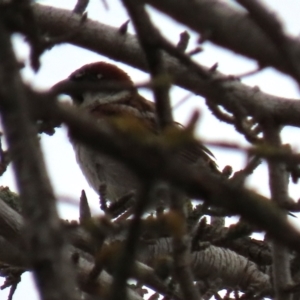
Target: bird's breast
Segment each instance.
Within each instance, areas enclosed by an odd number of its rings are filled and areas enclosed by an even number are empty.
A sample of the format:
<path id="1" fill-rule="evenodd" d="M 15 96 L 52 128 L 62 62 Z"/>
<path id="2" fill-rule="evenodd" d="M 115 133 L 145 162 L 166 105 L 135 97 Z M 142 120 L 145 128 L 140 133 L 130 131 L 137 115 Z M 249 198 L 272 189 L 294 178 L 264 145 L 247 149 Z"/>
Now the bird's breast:
<path id="1" fill-rule="evenodd" d="M 76 142 L 72 142 L 75 151 L 76 159 L 83 173 L 91 187 L 98 193 L 101 184 L 106 184 L 107 196 L 109 201 L 116 201 L 121 197 L 138 188 L 138 180 L 136 176 L 125 166 L 121 163 L 107 155 L 97 152 L 84 145 L 80 144 Z"/>

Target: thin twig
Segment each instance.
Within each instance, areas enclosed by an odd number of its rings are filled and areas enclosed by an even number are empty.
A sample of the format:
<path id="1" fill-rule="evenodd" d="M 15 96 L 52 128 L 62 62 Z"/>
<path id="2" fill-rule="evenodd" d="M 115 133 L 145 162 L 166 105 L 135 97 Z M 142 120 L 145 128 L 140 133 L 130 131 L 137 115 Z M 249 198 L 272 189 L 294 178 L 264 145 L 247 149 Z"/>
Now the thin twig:
<path id="1" fill-rule="evenodd" d="M 290 264 L 290 256 L 289 249 L 285 246 L 273 240 L 272 245 L 274 287 L 276 295 L 276 299 L 283 300 L 288 299 L 292 299 L 292 294 L 284 291 L 284 288 L 292 283 L 292 280 Z M 272 200 L 279 205 L 288 202 L 289 197 L 288 192 L 288 179 L 289 175 L 287 171 L 286 167 L 283 163 L 276 161 L 268 161 L 269 179 L 270 188 L 271 196 Z M 274 147 L 282 147 L 280 136 L 280 128 L 272 124 L 270 121 L 269 124 L 265 126 L 264 131 L 264 135 L 266 142 L 270 144 Z"/>
<path id="2" fill-rule="evenodd" d="M 194 285 L 194 276 L 192 272 L 191 263 L 191 239 L 187 233 L 186 223 L 186 219 L 184 211 L 185 206 L 186 202 L 186 196 L 180 191 L 175 188 L 172 188 L 171 193 L 171 211 L 170 215 L 172 215 L 171 219 L 170 224 L 172 235 L 173 256 L 174 266 L 174 272 L 175 276 L 179 283 L 182 292 L 185 299 L 196 300 L 200 300 L 200 295 L 198 291 Z"/>
<path id="3" fill-rule="evenodd" d="M 119 300 L 124 299 L 126 288 L 126 283 L 129 276 L 130 276 L 133 265 L 136 258 L 138 242 L 140 237 L 141 225 L 141 218 L 150 200 L 151 185 L 149 186 L 145 184 L 139 192 L 134 210 L 133 218 L 131 223 L 129 229 L 128 237 L 125 243 L 124 248 L 119 258 L 118 268 L 114 271 L 116 272 L 112 286 L 110 300 Z"/>
<path id="4" fill-rule="evenodd" d="M 189 33 L 187 31 L 183 31 L 180 35 L 180 39 L 177 45 L 177 49 L 183 52 L 185 52 L 188 46 L 189 41 L 190 37 Z"/>
<path id="5" fill-rule="evenodd" d="M 88 202 L 88 198 L 87 200 L 86 194 L 84 190 L 83 189 L 81 195 L 80 199 L 79 214 L 80 214 L 79 218 L 80 224 L 84 224 L 87 221 L 91 219 L 91 213 L 90 208 Z"/>

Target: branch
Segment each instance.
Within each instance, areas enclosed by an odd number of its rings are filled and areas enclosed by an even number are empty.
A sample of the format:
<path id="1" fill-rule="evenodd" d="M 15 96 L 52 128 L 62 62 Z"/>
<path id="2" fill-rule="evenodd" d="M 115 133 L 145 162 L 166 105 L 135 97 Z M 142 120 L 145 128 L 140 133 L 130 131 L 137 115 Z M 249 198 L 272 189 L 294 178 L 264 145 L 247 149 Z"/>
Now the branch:
<path id="1" fill-rule="evenodd" d="M 140 237 L 141 227 L 142 222 L 141 218 L 146 208 L 150 201 L 150 196 L 152 185 L 145 184 L 140 190 L 137 199 L 137 201 L 134 207 L 134 212 L 132 221 L 130 224 L 128 235 L 122 252 L 119 256 L 117 263 L 118 268 L 115 269 L 115 275 L 111 291 L 111 295 L 110 299 L 114 300 L 118 300 L 123 299 L 126 288 L 127 279 L 130 275 L 137 253 L 137 248 Z"/>
<path id="2" fill-rule="evenodd" d="M 193 272 L 191 249 L 191 237 L 189 236 L 187 228 L 186 211 L 185 207 L 187 202 L 186 197 L 182 192 L 175 187 L 172 187 L 170 194 L 170 212 L 166 217 L 169 230 L 172 236 L 173 264 L 173 276 L 175 280 L 179 283 L 180 289 L 183 295 L 184 299 L 197 300 L 203 297 L 198 290 L 194 284 L 195 277 Z"/>
<path id="3" fill-rule="evenodd" d="M 300 84 L 300 62 L 294 52 L 294 46 L 292 40 L 285 35 L 283 27 L 280 21 L 276 18 L 275 14 L 270 12 L 264 5 L 264 4 L 256 0 L 235 0 L 240 4 L 248 10 L 250 17 L 271 40 L 273 42 L 273 46 L 275 46 L 280 54 L 282 62 L 287 70 L 288 73 L 294 77 L 296 81 Z"/>
<path id="4" fill-rule="evenodd" d="M 16 178 L 22 201 L 22 210 L 26 220 L 25 241 L 28 248 L 28 255 L 30 263 L 33 267 L 36 282 L 40 293 L 46 299 L 76 299 L 76 295 L 74 291 L 75 281 L 70 263 L 67 262 L 65 251 L 65 244 L 60 229 L 60 225 L 56 209 L 56 204 L 54 195 L 47 175 L 41 151 L 37 138 L 34 126 L 31 121 L 27 104 L 26 92 L 21 80 L 17 63 L 13 51 L 9 35 L 0 22 L 0 82 L 0 112 L 11 155 Z"/>
<path id="5" fill-rule="evenodd" d="M 266 115 L 273 117 L 277 123 L 300 127 L 300 102 L 295 100 L 270 95 L 262 92 L 258 89 L 249 87 L 236 80 L 231 80 L 226 76 L 216 71 L 212 74 L 208 68 L 199 66 L 209 77 L 204 78 L 172 58 L 170 55 L 163 54 L 164 63 L 168 72 L 173 75 L 174 83 L 197 94 L 208 98 L 216 104 L 223 105 L 228 112 L 238 113 L 243 109 L 247 115 L 253 116 L 257 121 L 264 120 Z M 36 19 L 41 30 L 47 32 L 52 36 L 56 36 L 67 35 L 65 41 L 73 44 L 77 46 L 85 48 L 116 60 L 121 61 L 142 70 L 147 71 L 146 61 L 135 37 L 129 34 L 121 35 L 118 28 L 114 28 L 91 20 L 86 20 L 83 27 L 80 17 L 73 15 L 70 11 L 34 4 L 34 11 L 36 15 Z M 76 27 L 76 34 L 68 37 L 68 33 L 73 32 Z M 159 3 L 167 3 L 164 0 Z M 118 50 L 122 47 L 122 51 Z M 219 80 L 212 80 L 215 78 Z"/>
<path id="6" fill-rule="evenodd" d="M 280 244 L 273 242 L 272 245 L 273 267 L 274 283 L 276 294 L 276 299 L 282 300 L 287 299 L 291 299 L 292 295 L 284 291 L 285 288 L 292 283 L 291 269 L 290 264 L 290 254 L 289 249 Z M 289 174 L 287 171 L 286 165 L 281 162 L 272 160 L 274 161 L 268 161 L 269 177 L 269 181 L 272 200 L 280 206 L 288 202 L 289 198 L 288 191 L 288 186 Z M 280 136 L 280 128 L 279 128 L 270 122 L 264 127 L 264 135 L 265 141 L 273 147 L 282 147 Z"/>
<path id="7" fill-rule="evenodd" d="M 135 0 L 122 0 L 132 20 L 136 30 L 140 44 L 145 54 L 150 72 L 153 81 L 162 81 L 163 83 L 155 85 L 153 89 L 159 126 L 162 129 L 170 125 L 173 121 L 169 95 L 169 82 L 163 79 L 167 74 L 165 69 L 159 42 L 162 38 L 158 29 L 154 27 L 144 7 L 144 5 Z"/>
<path id="8" fill-rule="evenodd" d="M 207 39 L 216 44 L 253 59 L 257 60 L 260 66 L 272 66 L 282 72 L 293 75 L 290 69 L 286 67 L 286 61 L 281 55 L 277 48 L 265 33 L 251 18 L 247 13 L 230 5 L 223 1 L 217 0 L 212 3 L 206 0 L 201 0 L 193 1 L 188 3 L 184 0 L 168 0 L 164 1 L 156 0 L 145 0 L 143 1 L 153 6 L 157 9 L 165 13 L 177 21 L 186 25 L 198 32 L 203 36 L 203 40 Z M 300 44 L 297 38 L 286 37 L 286 41 L 290 44 L 291 49 L 293 49 L 295 58 L 300 56 Z"/>

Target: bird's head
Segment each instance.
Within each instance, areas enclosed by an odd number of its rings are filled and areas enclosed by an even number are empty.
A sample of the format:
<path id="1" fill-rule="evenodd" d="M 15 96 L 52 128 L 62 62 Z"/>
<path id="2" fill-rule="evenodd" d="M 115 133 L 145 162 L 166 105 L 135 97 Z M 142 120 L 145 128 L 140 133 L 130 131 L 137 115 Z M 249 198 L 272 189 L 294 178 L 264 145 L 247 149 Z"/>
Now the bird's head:
<path id="1" fill-rule="evenodd" d="M 118 102 L 123 99 L 130 97 L 130 95 L 136 93 L 131 79 L 127 73 L 115 65 L 104 62 L 95 62 L 97 63 L 86 64 L 72 73 L 64 82 L 71 83 L 71 88 L 69 94 L 76 105 L 82 107 L 86 107 L 92 105 Z"/>

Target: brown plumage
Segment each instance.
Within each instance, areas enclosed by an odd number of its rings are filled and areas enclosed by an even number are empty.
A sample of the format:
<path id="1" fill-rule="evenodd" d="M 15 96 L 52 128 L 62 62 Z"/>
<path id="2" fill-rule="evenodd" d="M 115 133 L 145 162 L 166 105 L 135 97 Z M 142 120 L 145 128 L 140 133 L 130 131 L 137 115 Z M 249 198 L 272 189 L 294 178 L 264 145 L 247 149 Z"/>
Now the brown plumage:
<path id="1" fill-rule="evenodd" d="M 127 86 L 129 88 L 122 90 L 102 89 L 75 94 L 71 94 L 72 99 L 79 109 L 86 111 L 99 123 L 107 122 L 114 118 L 127 118 L 133 120 L 138 120 L 149 134 L 157 135 L 159 133 L 156 120 L 155 107 L 153 102 L 147 100 L 140 95 L 134 87 L 130 78 L 125 72 L 114 65 L 103 62 L 99 62 L 86 65 L 71 74 L 68 79 L 73 82 L 84 82 L 105 83 L 118 82 Z M 139 180 L 129 169 L 119 162 L 108 156 L 94 151 L 83 145 L 71 140 L 75 151 L 77 161 L 82 171 L 90 185 L 98 192 L 101 183 L 107 184 L 107 196 L 110 201 L 115 201 L 122 196 L 133 190 L 137 189 L 139 185 Z M 188 149 L 184 149 L 178 153 L 178 159 L 189 164 L 198 165 L 200 168 L 204 163 L 211 168 L 214 172 L 218 172 L 211 152 L 203 145 L 199 143 L 193 143 Z M 173 126 L 180 127 L 175 122 Z"/>

